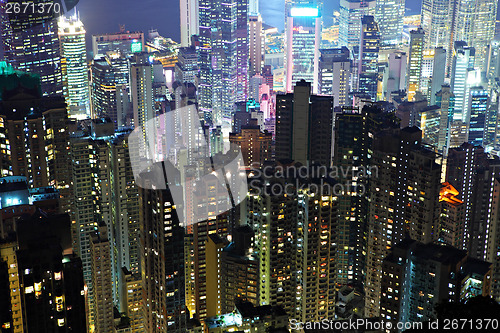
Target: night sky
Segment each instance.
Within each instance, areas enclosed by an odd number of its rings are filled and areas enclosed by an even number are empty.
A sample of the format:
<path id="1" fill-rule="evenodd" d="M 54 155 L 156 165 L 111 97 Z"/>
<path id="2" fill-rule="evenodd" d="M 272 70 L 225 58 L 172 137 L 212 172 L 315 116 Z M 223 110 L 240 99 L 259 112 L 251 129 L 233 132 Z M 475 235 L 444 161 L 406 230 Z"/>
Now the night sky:
<path id="1" fill-rule="evenodd" d="M 115 32 L 119 30 L 119 24 L 125 24 L 128 31 L 139 30 L 146 32 L 152 28 L 157 29 L 161 35 L 179 41 L 180 31 L 179 8 L 179 0 L 80 0 L 79 6 L 77 6 L 89 37 L 93 34 Z M 284 19 L 284 0 L 261 0 L 260 4 L 260 8 L 264 21 L 273 26 L 277 26 L 282 30 Z M 325 0 L 325 13 L 332 13 L 334 9 L 338 8 L 339 0 Z M 407 7 L 410 7 L 412 13 L 418 13 L 420 6 L 420 0 L 407 0 Z"/>

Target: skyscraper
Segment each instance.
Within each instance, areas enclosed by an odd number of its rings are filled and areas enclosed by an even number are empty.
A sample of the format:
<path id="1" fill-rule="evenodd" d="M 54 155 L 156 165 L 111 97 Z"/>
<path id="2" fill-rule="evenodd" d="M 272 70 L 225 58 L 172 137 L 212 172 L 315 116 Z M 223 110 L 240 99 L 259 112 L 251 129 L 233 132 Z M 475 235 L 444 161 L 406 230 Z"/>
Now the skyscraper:
<path id="1" fill-rule="evenodd" d="M 206 121 L 219 123 L 225 118 L 230 118 L 233 111 L 235 102 L 246 100 L 248 79 L 248 0 L 239 1 L 233 0 L 228 1 L 216 0 L 199 0 L 199 40 L 200 44 L 199 61 L 200 70 L 199 97 L 198 96 L 200 110 L 204 115 Z"/>
<path id="2" fill-rule="evenodd" d="M 361 20 L 363 16 L 368 16 L 376 14 L 375 13 L 376 0 L 341 0 L 339 10 L 340 14 L 339 21 L 339 46 L 346 46 L 351 50 L 359 45 L 361 33 L 362 29 L 361 30 L 362 25 Z"/>
<path id="3" fill-rule="evenodd" d="M 369 213 L 369 201 L 366 193 L 370 190 L 369 183 L 371 177 L 375 178 L 379 176 L 376 168 L 369 168 L 373 154 L 373 142 L 376 132 L 386 129 L 399 129 L 399 120 L 375 106 L 366 105 L 361 111 L 353 110 L 345 110 L 337 115 L 335 122 L 335 137 L 333 165 L 342 170 L 348 170 L 348 172 L 339 176 L 339 182 L 347 185 L 338 199 L 338 230 L 342 232 L 342 236 L 337 238 L 337 246 L 338 250 L 335 255 L 337 283 L 344 284 L 361 284 L 364 280 L 366 270 L 365 266 L 367 246 L 366 234 L 368 229 Z M 362 177 L 358 177 L 361 172 Z"/>
<path id="4" fill-rule="evenodd" d="M 451 87 L 455 97 L 455 105 L 454 120 L 462 120 L 462 122 L 467 123 L 469 116 L 468 103 L 469 105 L 469 98 L 470 78 L 475 74 L 474 71 L 475 48 L 467 46 L 466 42 L 455 42 L 455 47 L 453 53 L 453 61 L 451 81 Z"/>
<path id="5" fill-rule="evenodd" d="M 376 0 L 375 14 L 374 12 L 375 19 L 379 24 L 382 45 L 395 45 L 401 42 L 402 38 L 403 24 L 403 19 L 405 12 L 405 0 Z"/>
<path id="6" fill-rule="evenodd" d="M 94 295 L 93 302 L 94 320 L 95 332 L 99 333 L 110 332 L 113 330 L 114 324 L 113 299 L 112 274 L 111 263 L 111 250 L 110 241 L 108 238 L 108 231 L 105 224 L 101 224 L 96 232 L 90 233 L 90 252 L 92 260 L 92 282 Z"/>
<path id="7" fill-rule="evenodd" d="M 382 90 L 385 94 L 385 100 L 390 101 L 392 100 L 392 93 L 394 92 L 401 91 L 406 89 L 406 80 L 407 58 L 407 54 L 404 52 L 395 52 L 390 54 L 389 55 L 387 65 L 384 72 Z"/>
<path id="8" fill-rule="evenodd" d="M 249 58 L 250 64 L 249 73 L 249 77 L 252 77 L 257 74 L 261 74 L 264 64 L 265 39 L 262 28 L 262 17 L 259 15 L 249 15 Z"/>
<path id="9" fill-rule="evenodd" d="M 470 111 L 470 117 L 467 122 L 469 123 L 469 127 L 468 142 L 474 145 L 480 146 L 484 146 L 484 139 L 487 132 L 487 112 L 489 100 L 489 95 L 487 91 L 483 87 L 479 86 L 480 87 L 472 87 L 470 90 L 470 95 L 468 108 Z"/>
<path id="10" fill-rule="evenodd" d="M 376 101 L 377 97 L 378 81 L 378 61 L 380 41 L 380 34 L 377 22 L 376 23 L 373 16 L 363 16 L 361 22 L 362 22 L 361 37 L 359 48 L 358 73 L 358 82 L 357 91 L 366 94 L 372 101 Z"/>
<path id="11" fill-rule="evenodd" d="M 459 0 L 456 5 L 455 22 L 454 32 L 453 36 L 455 41 L 465 41 L 470 46 L 475 48 L 476 52 L 476 69 L 482 71 L 486 71 L 487 47 L 495 37 L 495 27 L 498 5 L 498 1 L 492 0 Z"/>
<path id="12" fill-rule="evenodd" d="M 346 46 L 338 49 L 324 49 L 320 51 L 321 54 L 319 62 L 319 93 L 322 95 L 326 95 L 333 96 L 335 106 L 345 106 L 349 105 L 350 80 L 351 76 L 351 66 L 350 53 Z"/>
<path id="13" fill-rule="evenodd" d="M 454 34 L 453 35 L 455 24 L 455 1 L 449 0 L 423 0 L 421 10 L 421 26 L 425 33 L 425 39 L 424 44 L 427 49 L 433 49 L 437 47 L 444 47 L 447 53 L 446 72 L 448 78 L 450 76 L 451 64 L 453 48 L 453 44 L 456 39 L 453 38 Z"/>
<path id="14" fill-rule="evenodd" d="M 6 11 L 6 3 L 2 3 L 1 9 L 2 33 L 2 40 L 5 60 L 11 64 L 15 69 L 39 75 L 41 80 L 41 87 L 43 96 L 47 96 L 62 95 L 63 91 L 61 66 L 60 49 L 58 35 L 57 20 L 48 20 L 44 22 L 40 21 L 41 15 L 28 15 L 28 20 L 23 16 L 22 26 L 30 28 L 16 29 L 12 26 L 17 22 L 10 20 Z"/>
<path id="15" fill-rule="evenodd" d="M 91 95 L 92 99 L 91 112 L 93 117 L 109 117 L 114 124 L 115 128 L 121 128 L 130 124 L 131 119 L 131 105 L 128 87 L 129 79 L 129 60 L 116 54 L 107 54 L 104 58 L 98 58 L 93 60 L 91 66 Z"/>
<path id="16" fill-rule="evenodd" d="M 447 246 L 443 246 L 436 244 L 424 244 L 408 239 L 393 247 L 383 262 L 381 300 L 381 317 L 391 321 L 394 325 L 398 322 L 412 322 L 429 320 L 435 316 L 435 305 L 440 302 L 458 301 L 480 295 L 487 296 L 488 284 L 491 277 L 491 263 L 468 258 L 466 252 Z"/>
<path id="17" fill-rule="evenodd" d="M 382 267 L 383 259 L 387 256 L 389 248 L 399 243 L 408 236 L 426 243 L 437 240 L 439 235 L 437 230 L 439 225 L 440 208 L 438 195 L 441 188 L 441 165 L 435 163 L 437 156 L 434 152 L 422 146 L 422 133 L 417 127 L 408 127 L 401 130 L 381 132 L 375 135 L 371 164 L 377 168 L 378 176 L 371 180 L 369 192 L 370 200 L 370 207 L 368 219 L 368 240 L 366 264 L 365 297 L 365 311 L 370 316 L 380 316 L 380 291 L 382 276 Z"/>
<path id="18" fill-rule="evenodd" d="M 286 36 L 286 82 L 287 92 L 291 92 L 294 84 L 302 79 L 312 83 L 312 92 L 317 94 L 318 90 L 319 51 L 321 24 L 321 15 L 318 7 L 310 5 L 306 6 L 303 5 L 291 7 L 287 17 Z"/>
<path id="19" fill-rule="evenodd" d="M 83 25 L 78 16 L 72 16 L 68 18 L 62 16 L 58 22 L 58 32 L 61 51 L 61 60 L 63 87 L 63 93 L 67 103 L 69 117 L 84 119 L 90 117 L 89 93 L 89 86 L 86 51 L 86 42 L 85 38 L 86 32 Z"/>
<path id="20" fill-rule="evenodd" d="M 178 215 L 181 211 L 180 207 L 182 203 L 174 203 L 171 194 L 172 189 L 160 190 L 155 190 L 140 188 L 141 234 L 140 238 L 141 260 L 141 270 L 144 292 L 143 314 L 145 331 L 150 332 L 173 332 L 178 333 L 185 332 L 187 311 L 185 303 L 184 282 L 184 230 L 179 225 Z M 152 172 L 163 172 L 161 165 L 155 165 Z"/>
<path id="21" fill-rule="evenodd" d="M 311 94 L 311 84 L 302 80 L 295 85 L 293 94 L 277 95 L 276 136 L 276 159 L 285 161 L 292 160 L 306 165 L 308 161 L 312 163 L 317 163 L 328 167 L 331 165 L 333 114 L 333 99 L 328 96 L 319 96 Z"/>
<path id="22" fill-rule="evenodd" d="M 407 96 L 409 101 L 413 101 L 416 92 L 420 90 L 420 84 L 422 73 L 422 68 L 424 45 L 424 38 L 425 34 L 423 29 L 421 28 L 410 32 L 411 35 L 410 40 L 409 58 L 407 88 Z"/>
<path id="23" fill-rule="evenodd" d="M 181 47 L 187 47 L 191 46 L 191 37 L 194 35 L 198 35 L 199 31 L 198 27 L 199 21 L 198 15 L 199 11 L 198 7 L 199 5 L 199 0 L 180 0 L 180 16 L 181 38 Z"/>

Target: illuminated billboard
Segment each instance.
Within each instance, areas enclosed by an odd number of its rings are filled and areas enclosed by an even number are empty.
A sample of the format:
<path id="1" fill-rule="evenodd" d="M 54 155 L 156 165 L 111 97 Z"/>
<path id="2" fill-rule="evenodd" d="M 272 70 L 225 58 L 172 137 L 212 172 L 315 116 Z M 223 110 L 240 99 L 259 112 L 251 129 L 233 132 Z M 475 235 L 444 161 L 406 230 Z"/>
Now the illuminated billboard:
<path id="1" fill-rule="evenodd" d="M 314 7 L 292 7 L 290 13 L 292 18 L 293 17 L 319 17 L 319 9 Z"/>

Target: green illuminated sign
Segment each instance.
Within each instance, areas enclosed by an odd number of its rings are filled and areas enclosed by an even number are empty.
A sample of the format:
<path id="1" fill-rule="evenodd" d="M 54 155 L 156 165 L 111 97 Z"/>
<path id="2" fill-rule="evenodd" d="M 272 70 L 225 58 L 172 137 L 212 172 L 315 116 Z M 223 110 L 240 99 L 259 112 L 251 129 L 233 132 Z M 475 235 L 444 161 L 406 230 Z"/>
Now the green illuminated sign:
<path id="1" fill-rule="evenodd" d="M 134 53 L 138 53 L 142 52 L 142 46 L 141 42 L 133 42 L 131 45 L 131 52 Z"/>

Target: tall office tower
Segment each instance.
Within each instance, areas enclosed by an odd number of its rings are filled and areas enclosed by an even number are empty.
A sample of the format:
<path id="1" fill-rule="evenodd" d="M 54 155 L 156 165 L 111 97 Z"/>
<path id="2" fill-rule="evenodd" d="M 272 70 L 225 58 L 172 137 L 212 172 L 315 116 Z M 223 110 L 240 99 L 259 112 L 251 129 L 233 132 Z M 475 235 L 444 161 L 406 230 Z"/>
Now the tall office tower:
<path id="1" fill-rule="evenodd" d="M 349 50 L 345 47 L 334 49 L 326 49 L 320 50 L 319 71 L 319 94 L 333 96 L 335 106 L 345 106 L 349 105 L 350 80 L 351 68 L 351 63 Z"/>
<path id="2" fill-rule="evenodd" d="M 245 125 L 241 126 L 241 133 L 230 133 L 229 137 L 229 141 L 239 146 L 244 160 L 245 166 L 260 165 L 264 164 L 264 162 L 270 160 L 272 155 L 272 134 L 267 132 L 262 132 L 260 126 L 255 123 L 253 124 Z"/>
<path id="3" fill-rule="evenodd" d="M 441 119 L 440 126 L 443 126 L 440 129 L 440 135 L 438 145 L 438 147 L 444 147 L 442 151 L 443 155 L 447 156 L 448 149 L 452 146 L 451 137 L 451 131 L 456 125 L 453 120 L 454 108 L 455 97 L 451 90 L 450 85 L 442 85 L 440 90 L 435 94 L 435 101 L 436 105 L 440 108 Z M 445 121 L 444 117 L 448 118 Z M 462 142 L 458 145 L 460 145 L 464 142 Z M 457 121 L 460 123 L 462 121 Z"/>
<path id="4" fill-rule="evenodd" d="M 175 71 L 175 80 L 184 83 L 191 83 L 197 86 L 198 84 L 198 74 L 199 70 L 198 63 L 198 54 L 194 45 L 189 47 L 185 47 L 179 48 L 178 55 L 178 60 L 176 64 Z"/>
<path id="5" fill-rule="evenodd" d="M 500 135 L 496 133 L 498 128 L 500 119 L 498 115 L 500 107 L 500 81 L 495 80 L 490 86 L 489 93 L 489 100 L 486 118 L 486 124 L 484 140 L 483 145 L 486 147 L 493 147 L 498 146 L 496 142 L 500 139 Z"/>
<path id="6" fill-rule="evenodd" d="M 439 242 L 443 243 L 462 250 L 465 224 L 465 206 L 463 201 L 456 197 L 460 194 L 450 183 L 443 183 L 443 187 L 441 189 L 439 199 L 441 207 Z"/>
<path id="7" fill-rule="evenodd" d="M 447 113 L 446 111 L 441 118 L 441 110 L 439 106 L 433 105 L 427 107 L 422 110 L 417 121 L 417 127 L 421 129 L 422 133 L 422 138 L 424 143 L 434 147 L 435 151 L 442 151 L 444 146 L 439 147 L 440 136 L 443 144 L 446 131 L 446 127 L 448 123 Z M 440 126 L 445 126 L 444 128 Z"/>
<path id="8" fill-rule="evenodd" d="M 326 191 L 321 195 L 320 186 L 334 186 L 325 180 L 313 179 L 312 172 L 319 173 L 319 169 L 313 167 L 307 171 L 311 177 L 296 176 L 297 170 L 293 167 L 282 169 L 284 175 L 271 178 L 256 174 L 250 181 L 255 185 L 251 189 L 246 201 L 245 219 L 255 231 L 255 246 L 254 251 L 259 257 L 259 272 L 260 280 L 259 289 L 260 303 L 283 307 L 289 317 L 301 321 L 319 321 L 334 315 L 334 303 L 337 279 L 336 261 L 335 254 L 337 250 L 336 242 L 337 198 Z M 282 189 L 279 195 L 272 194 L 271 188 Z M 279 169 L 268 170 L 273 176 Z"/>
<path id="9" fill-rule="evenodd" d="M 378 61 L 380 41 L 380 34 L 377 22 L 375 22 L 373 16 L 363 16 L 361 20 L 362 24 L 361 34 L 361 38 L 359 46 L 358 73 L 358 82 L 357 91 L 366 94 L 373 101 L 377 100 L 378 78 Z"/>
<path id="10" fill-rule="evenodd" d="M 381 300 L 381 317 L 385 320 L 390 320 L 395 326 L 397 322 L 415 322 L 432 320 L 435 315 L 435 307 L 439 302 L 458 301 L 479 295 L 488 296 L 487 292 L 490 275 L 491 263 L 485 262 L 467 257 L 466 252 L 451 247 L 434 244 L 423 244 L 414 240 L 408 239 L 392 248 L 383 262 Z"/>
<path id="11" fill-rule="evenodd" d="M 259 0 L 249 0 L 249 14 L 253 15 L 258 14 L 260 13 L 259 8 Z"/>
<path id="12" fill-rule="evenodd" d="M 378 176 L 371 179 L 369 192 L 368 241 L 366 264 L 365 301 L 365 314 L 371 317 L 380 315 L 380 298 L 383 260 L 388 254 L 390 248 L 399 243 L 407 237 L 426 243 L 437 240 L 439 236 L 438 230 L 440 213 L 439 196 L 441 185 L 441 166 L 434 162 L 438 156 L 435 152 L 424 147 L 422 143 L 422 133 L 417 127 L 408 127 L 401 130 L 393 130 L 376 134 L 373 143 L 373 156 L 370 163 L 377 168 Z"/>
<path id="13" fill-rule="evenodd" d="M 108 231 L 105 224 L 100 224 L 96 232 L 89 235 L 90 239 L 90 252 L 92 260 L 91 269 L 92 267 L 92 281 L 94 296 L 93 302 L 94 320 L 94 328 L 96 333 L 112 332 L 114 327 L 113 298 L 111 259 L 111 250 L 110 241 L 108 238 Z"/>
<path id="14" fill-rule="evenodd" d="M 407 60 L 407 56 L 405 52 L 395 52 L 390 54 L 389 54 L 386 71 L 384 71 L 383 82 L 383 92 L 385 92 L 384 100 L 392 101 L 392 93 L 394 92 L 401 91 L 406 89 L 406 76 Z"/>
<path id="15" fill-rule="evenodd" d="M 95 59 L 103 56 L 110 52 L 117 53 L 127 58 L 135 53 L 145 52 L 145 48 L 144 33 L 140 32 L 133 32 L 125 31 L 122 28 L 122 31 L 118 33 L 99 35 L 92 35 L 92 54 Z"/>
<path id="16" fill-rule="evenodd" d="M 399 121 L 394 117 L 373 106 L 366 106 L 359 112 L 347 110 L 337 116 L 335 122 L 335 139 L 333 164 L 342 170 L 364 170 L 366 174 L 362 177 L 357 177 L 356 171 L 341 176 L 339 182 L 343 184 L 349 184 L 349 188 L 345 190 L 338 200 L 339 213 L 338 228 L 342 233 L 342 237 L 338 237 L 337 244 L 338 249 L 335 260 L 338 266 L 336 270 L 337 274 L 337 283 L 344 284 L 352 283 L 359 284 L 363 282 L 365 273 L 366 237 L 368 222 L 368 198 L 366 194 L 369 190 L 369 177 L 377 177 L 376 173 L 370 176 L 371 171 L 366 167 L 371 165 L 372 151 L 372 145 L 375 133 L 384 129 L 399 129 Z"/>
<path id="17" fill-rule="evenodd" d="M 13 318 L 11 327 L 2 327 L 8 332 L 48 332 L 56 330 L 78 332 L 87 332 L 85 314 L 85 292 L 83 280 L 81 262 L 78 257 L 74 256 L 71 245 L 70 221 L 68 215 L 47 215 L 36 209 L 29 212 L 25 209 L 22 216 L 18 216 L 16 232 L 10 238 L 3 240 L 0 246 L 0 258 L 8 264 L 9 279 L 3 287 L 10 291 L 10 302 L 12 306 L 9 310 Z"/>
<path id="18" fill-rule="evenodd" d="M 484 146 L 484 138 L 487 132 L 487 111 L 489 100 L 489 96 L 488 91 L 483 88 L 484 87 L 479 86 L 479 87 L 470 87 L 470 93 L 468 109 L 470 110 L 469 127 L 468 142 L 474 145 L 480 146 Z"/>
<path id="19" fill-rule="evenodd" d="M 422 75 L 422 68 L 424 45 L 424 38 L 425 34 L 423 28 L 419 28 L 410 32 L 409 61 L 408 68 L 407 95 L 409 101 L 414 101 L 415 93 L 420 90 L 420 82 Z"/>
<path id="20" fill-rule="evenodd" d="M 184 230 L 179 225 L 178 214 L 181 214 L 181 203 L 174 204 L 171 193 L 174 189 L 154 190 L 140 188 L 141 234 L 140 242 L 141 254 L 141 269 L 144 292 L 143 315 L 145 332 L 185 332 L 187 311 L 185 304 L 184 281 Z M 159 172 L 164 173 L 161 165 L 155 164 L 152 173 Z M 148 180 L 149 175 L 145 175 L 144 179 Z M 175 183 L 175 179 L 169 180 Z"/>
<path id="21" fill-rule="evenodd" d="M 432 65 L 432 70 L 430 82 L 430 90 L 426 98 L 430 101 L 430 105 L 436 104 L 436 94 L 440 91 L 443 84 L 444 84 L 446 63 L 446 51 L 443 47 L 438 47 L 433 50 L 429 51 L 424 51 L 424 60 L 426 52 L 430 52 L 433 54 Z"/>
<path id="22" fill-rule="evenodd" d="M 499 76 L 500 70 L 500 41 L 494 40 L 490 42 L 487 48 L 485 65 L 486 63 L 486 77 L 489 81 L 493 81 Z"/>
<path id="23" fill-rule="evenodd" d="M 446 76 L 450 78 L 454 40 L 459 40 L 454 38 L 454 34 L 456 5 L 456 1 L 448 0 L 423 0 L 421 10 L 421 26 L 425 32 L 425 39 L 424 44 L 427 49 L 433 49 L 437 47 L 443 47 L 447 53 L 446 68 Z"/>
<path id="24" fill-rule="evenodd" d="M 61 197 L 61 208 L 63 212 L 68 212 L 70 208 L 71 187 L 71 175 L 69 170 L 70 162 L 67 148 L 69 137 L 66 106 L 62 97 L 49 98 L 40 96 L 39 83 L 37 83 L 38 88 L 28 88 L 23 84 L 18 84 L 12 89 L 5 89 L 0 104 L 0 114 L 6 131 L 4 139 L 8 140 L 6 151 L 2 152 L 3 160 L 2 172 L 4 176 L 9 175 L 14 175 L 26 176 L 30 187 L 52 186 L 59 190 Z M 19 91 L 23 91 L 24 95 L 22 100 L 17 99 Z M 28 82 L 26 78 L 22 78 L 24 82 Z M 8 80 L 14 79 L 11 75 Z"/>
<path id="25" fill-rule="evenodd" d="M 319 53 L 319 47 L 321 39 L 320 35 L 321 29 L 321 15 L 318 7 L 310 5 L 306 6 L 297 6 L 291 6 L 288 14 L 286 30 L 286 88 L 287 92 L 292 92 L 293 84 L 301 80 L 305 80 L 312 83 L 312 87 L 313 93 L 318 93 Z"/>
<path id="26" fill-rule="evenodd" d="M 371 16 L 375 14 L 376 0 L 341 0 L 339 10 L 340 14 L 339 21 L 339 46 L 346 46 L 352 51 L 353 48 L 359 46 L 362 29 L 362 25 L 361 20 L 363 16 Z"/>
<path id="27" fill-rule="evenodd" d="M 456 4 L 454 35 L 453 36 L 455 41 L 464 41 L 470 46 L 475 48 L 476 52 L 476 69 L 484 72 L 487 67 L 486 62 L 487 56 L 487 47 L 495 37 L 495 24 L 497 15 L 498 1 L 492 0 L 459 0 Z"/>
<path id="28" fill-rule="evenodd" d="M 474 146 L 469 143 L 463 143 L 460 147 L 450 149 L 447 160 L 447 168 L 446 181 L 452 185 L 459 193 L 458 198 L 464 202 L 465 208 L 465 217 L 464 236 L 463 243 L 459 248 L 469 250 L 469 244 L 470 240 L 474 213 L 473 209 L 473 193 L 475 186 L 475 176 L 480 168 L 487 163 L 487 155 L 482 147 L 478 146 Z"/>
<path id="29" fill-rule="evenodd" d="M 153 65 L 149 60 L 149 56 L 145 53 L 141 53 L 134 56 L 131 61 L 130 70 L 130 87 L 133 116 L 133 122 L 135 128 L 141 127 L 142 129 L 145 142 L 147 137 L 154 134 L 156 129 L 151 127 L 148 121 L 154 118 L 155 114 L 155 99 L 153 87 L 154 78 Z"/>
<path id="30" fill-rule="evenodd" d="M 248 0 L 239 1 L 233 0 L 228 1 L 216 0 L 200 0 L 199 7 L 199 40 L 200 44 L 199 57 L 200 74 L 199 93 L 199 103 L 200 109 L 208 123 L 212 122 L 219 123 L 225 118 L 230 118 L 235 102 L 246 100 L 248 77 Z"/>
<path id="31" fill-rule="evenodd" d="M 381 45 L 396 45 L 402 41 L 403 23 L 403 19 L 405 12 L 405 0 L 376 0 L 375 15 L 374 13 L 375 19 L 379 24 L 381 39 Z"/>
<path id="32" fill-rule="evenodd" d="M 276 152 L 276 160 L 292 160 L 306 165 L 308 161 L 311 163 L 318 163 L 327 167 L 331 165 L 333 114 L 333 99 L 328 96 L 319 96 L 311 94 L 311 85 L 309 82 L 301 81 L 295 85 L 294 94 L 278 95 L 277 100 L 276 142 L 275 146 Z"/>
<path id="33" fill-rule="evenodd" d="M 19 70 L 40 75 L 41 83 L 41 88 L 43 96 L 53 96 L 57 95 L 62 96 L 63 91 L 62 82 L 60 50 L 56 20 L 48 21 L 20 31 L 13 30 L 6 13 L 4 4 L 3 3 L 1 9 L 2 33 L 2 41 L 5 60 Z M 35 20 L 41 17 L 34 15 Z M 31 22 L 25 22 L 29 26 Z"/>
<path id="34" fill-rule="evenodd" d="M 261 15 L 250 15 L 248 19 L 249 21 L 249 38 L 248 42 L 249 46 L 249 58 L 250 64 L 249 73 L 249 77 L 252 77 L 257 74 L 261 74 L 264 64 L 265 38 L 263 31 L 262 24 L 263 24 Z"/>
<path id="35" fill-rule="evenodd" d="M 89 86 L 86 49 L 86 42 L 85 38 L 86 32 L 83 25 L 78 16 L 72 16 L 68 18 L 61 16 L 58 22 L 58 32 L 59 38 L 62 74 L 63 92 L 67 104 L 69 117 L 80 119 L 85 119 L 90 117 L 89 93 Z"/>
<path id="36" fill-rule="evenodd" d="M 475 51 L 474 47 L 468 47 L 466 43 L 460 41 L 454 43 L 453 61 L 451 81 L 452 90 L 455 96 L 455 107 L 454 120 L 461 120 L 465 123 L 467 123 L 469 119 L 468 107 L 469 99 L 469 78 L 474 75 Z"/>
<path id="37" fill-rule="evenodd" d="M 118 54 L 112 54 L 108 53 L 105 57 L 93 60 L 91 66 L 91 113 L 93 117 L 109 117 L 114 124 L 115 128 L 121 128 L 127 126 L 130 122 L 130 116 L 129 112 L 131 108 L 128 90 L 129 76 L 129 64 L 127 59 L 119 56 Z"/>
<path id="38" fill-rule="evenodd" d="M 198 7 L 199 5 L 199 0 L 180 0 L 180 15 L 181 37 L 181 47 L 187 47 L 191 46 L 191 37 L 194 35 L 198 35 L 199 31 L 198 27 L 199 21 L 198 15 L 199 11 Z"/>

